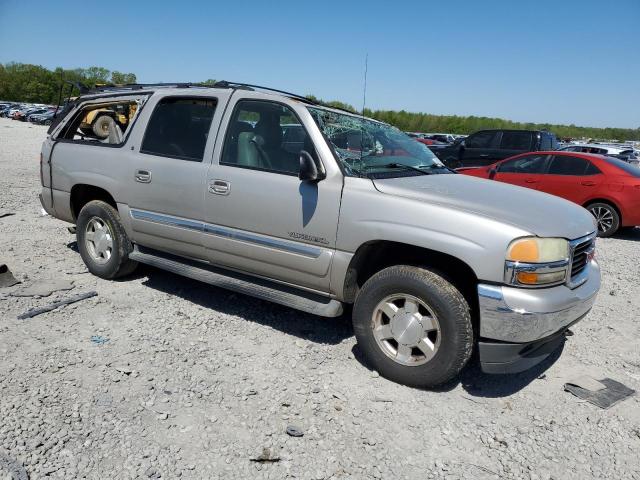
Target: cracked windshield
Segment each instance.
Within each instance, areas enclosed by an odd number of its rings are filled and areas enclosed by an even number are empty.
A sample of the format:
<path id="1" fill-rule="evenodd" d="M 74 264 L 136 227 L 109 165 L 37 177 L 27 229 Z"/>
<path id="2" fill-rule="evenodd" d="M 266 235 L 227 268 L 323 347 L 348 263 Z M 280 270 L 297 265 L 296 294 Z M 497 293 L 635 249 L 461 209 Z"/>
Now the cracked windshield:
<path id="1" fill-rule="evenodd" d="M 386 124 L 350 114 L 344 114 L 316 107 L 308 107 L 316 122 L 333 147 L 346 174 L 350 176 L 377 178 L 389 178 L 397 176 L 405 176 L 452 173 L 427 147 L 411 138 L 396 128 Z"/>

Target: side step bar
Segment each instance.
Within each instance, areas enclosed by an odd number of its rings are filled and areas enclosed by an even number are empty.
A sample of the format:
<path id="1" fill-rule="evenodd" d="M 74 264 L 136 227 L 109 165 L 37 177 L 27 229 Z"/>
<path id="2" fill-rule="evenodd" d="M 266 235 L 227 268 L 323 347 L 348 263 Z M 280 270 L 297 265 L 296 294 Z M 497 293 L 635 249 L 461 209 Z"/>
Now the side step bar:
<path id="1" fill-rule="evenodd" d="M 130 259 L 219 287 L 282 305 L 316 315 L 327 317 L 336 317 L 341 315 L 343 311 L 343 304 L 337 300 L 258 278 L 230 271 L 217 268 L 201 262 L 135 245 L 133 252 L 128 255 Z"/>

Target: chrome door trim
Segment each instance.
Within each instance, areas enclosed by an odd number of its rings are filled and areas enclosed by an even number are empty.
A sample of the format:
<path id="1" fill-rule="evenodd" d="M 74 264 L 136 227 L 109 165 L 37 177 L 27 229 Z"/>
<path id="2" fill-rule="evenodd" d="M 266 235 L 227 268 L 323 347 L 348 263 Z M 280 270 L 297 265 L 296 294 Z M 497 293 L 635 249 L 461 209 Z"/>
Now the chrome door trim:
<path id="1" fill-rule="evenodd" d="M 133 219 L 147 221 L 160 224 L 167 225 L 190 230 L 200 231 L 204 231 L 203 223 L 191 220 L 145 211 L 134 209 L 130 209 L 130 214 Z"/>
<path id="2" fill-rule="evenodd" d="M 130 209 L 130 214 L 133 219 L 140 220 L 192 230 L 200 231 L 207 234 L 229 239 L 236 240 L 260 246 L 268 247 L 313 258 L 318 258 L 322 252 L 321 248 L 295 242 L 288 241 L 260 235 L 219 225 L 161 214 L 135 209 Z"/>

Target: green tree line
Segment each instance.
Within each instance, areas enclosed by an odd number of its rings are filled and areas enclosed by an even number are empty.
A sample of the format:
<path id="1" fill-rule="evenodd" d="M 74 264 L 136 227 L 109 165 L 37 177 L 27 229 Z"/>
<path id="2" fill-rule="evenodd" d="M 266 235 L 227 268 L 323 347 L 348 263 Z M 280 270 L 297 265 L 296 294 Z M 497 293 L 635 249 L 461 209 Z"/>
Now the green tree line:
<path id="1" fill-rule="evenodd" d="M 444 115 L 388 110 L 375 110 L 365 109 L 364 115 L 396 126 L 404 131 L 425 132 L 441 132 L 461 134 L 468 134 L 476 130 L 494 128 L 529 129 L 543 129 L 551 131 L 561 138 L 588 138 L 612 140 L 640 140 L 640 127 L 635 129 L 582 127 L 574 125 L 566 125 L 527 123 L 518 122 L 497 118 L 470 116 Z M 67 69 L 58 68 L 51 70 L 41 66 L 14 62 L 0 65 L 0 100 L 55 104 L 58 100 L 62 80 L 80 83 L 90 87 L 99 84 L 123 84 L 136 82 L 136 74 L 111 71 L 102 67 Z M 327 105 L 355 112 L 355 107 L 339 101 L 323 102 L 312 95 L 306 97 Z M 212 85 L 216 80 L 210 79 L 203 81 L 202 85 Z M 65 84 L 64 93 L 65 98 L 69 93 L 69 86 Z M 71 95 L 78 95 L 78 90 L 73 88 Z"/>
<path id="2" fill-rule="evenodd" d="M 0 100 L 53 104 L 57 103 L 60 93 L 60 87 L 63 81 L 68 81 L 82 84 L 88 86 L 93 86 L 97 84 L 120 84 L 136 82 L 136 75 L 132 73 L 124 73 L 116 71 L 111 71 L 102 67 L 95 67 L 71 69 L 58 68 L 51 70 L 37 65 L 17 63 L 0 64 Z M 65 98 L 70 92 L 69 84 L 64 84 L 63 94 Z M 78 89 L 72 88 L 71 95 L 78 95 Z"/>

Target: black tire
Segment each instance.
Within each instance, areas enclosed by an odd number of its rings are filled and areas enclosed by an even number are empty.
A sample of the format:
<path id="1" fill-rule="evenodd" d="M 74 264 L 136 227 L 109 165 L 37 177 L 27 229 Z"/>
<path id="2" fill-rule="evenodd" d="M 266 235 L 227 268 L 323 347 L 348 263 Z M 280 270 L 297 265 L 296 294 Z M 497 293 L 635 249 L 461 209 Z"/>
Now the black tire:
<path id="1" fill-rule="evenodd" d="M 586 208 L 596 218 L 598 231 L 597 236 L 604 238 L 614 235 L 620 227 L 620 217 L 615 207 L 610 204 L 602 202 L 596 202 L 588 205 Z"/>
<path id="2" fill-rule="evenodd" d="M 95 120 L 92 126 L 93 134 L 98 138 L 103 139 L 108 137 L 110 129 L 113 128 L 112 125 L 115 124 L 115 120 L 111 116 L 107 115 L 99 115 Z"/>
<path id="3" fill-rule="evenodd" d="M 423 388 L 432 388 L 448 382 L 457 376 L 471 356 L 473 345 L 473 331 L 469 306 L 464 297 L 453 285 L 437 274 L 425 268 L 401 265 L 387 268 L 374 275 L 366 282 L 356 298 L 352 318 L 355 335 L 367 362 L 385 378 L 409 386 Z M 378 343 L 374 334 L 374 315 L 377 305 L 388 297 L 396 294 L 405 294 L 416 298 L 428 306 L 436 316 L 440 329 L 440 343 L 433 357 L 421 365 L 402 365 L 391 358 Z"/>
<path id="4" fill-rule="evenodd" d="M 117 210 L 105 202 L 99 200 L 95 200 L 87 203 L 81 210 L 77 220 L 76 231 L 78 249 L 85 264 L 91 273 L 101 278 L 112 279 L 128 275 L 136 269 L 138 263 L 128 259 L 129 253 L 133 250 L 133 246 L 128 238 L 120 220 Z M 108 227 L 112 245 L 109 258 L 100 263 L 90 252 L 91 246 L 86 237 L 88 224 L 94 219 L 98 219 Z"/>

